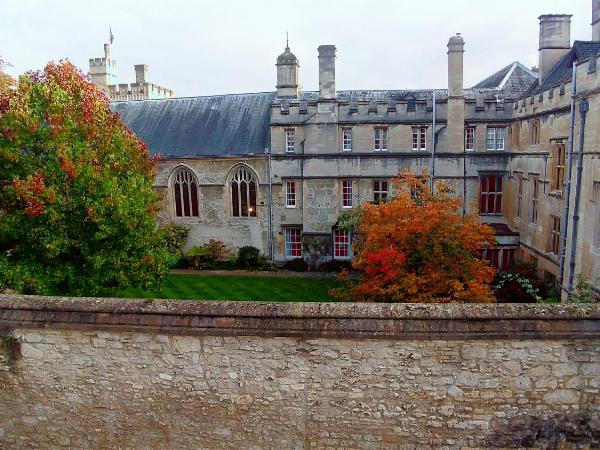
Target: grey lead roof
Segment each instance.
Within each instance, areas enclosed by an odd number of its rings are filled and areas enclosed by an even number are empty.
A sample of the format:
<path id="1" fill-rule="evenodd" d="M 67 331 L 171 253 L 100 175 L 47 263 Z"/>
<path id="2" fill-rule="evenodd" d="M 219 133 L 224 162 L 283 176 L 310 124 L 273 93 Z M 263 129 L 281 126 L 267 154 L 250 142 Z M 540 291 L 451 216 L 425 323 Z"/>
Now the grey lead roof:
<path id="1" fill-rule="evenodd" d="M 527 95 L 535 94 L 545 90 L 571 81 L 573 63 L 578 60 L 584 59 L 591 56 L 596 56 L 600 51 L 600 42 L 596 41 L 575 41 L 571 49 L 557 64 L 548 75 L 543 80 L 541 85 L 537 82 L 528 90 Z"/>
<path id="2" fill-rule="evenodd" d="M 115 102 L 110 105 L 112 110 L 120 114 L 122 121 L 145 143 L 152 154 L 161 154 L 165 156 L 216 156 L 262 154 L 269 143 L 270 104 L 276 97 L 275 91 L 266 93 L 240 94 L 153 100 Z"/>
<path id="3" fill-rule="evenodd" d="M 526 67 L 517 60 L 501 69 L 475 85 L 470 89 L 492 89 L 500 91 L 506 97 L 517 98 L 527 91 L 537 79 L 537 74 Z"/>

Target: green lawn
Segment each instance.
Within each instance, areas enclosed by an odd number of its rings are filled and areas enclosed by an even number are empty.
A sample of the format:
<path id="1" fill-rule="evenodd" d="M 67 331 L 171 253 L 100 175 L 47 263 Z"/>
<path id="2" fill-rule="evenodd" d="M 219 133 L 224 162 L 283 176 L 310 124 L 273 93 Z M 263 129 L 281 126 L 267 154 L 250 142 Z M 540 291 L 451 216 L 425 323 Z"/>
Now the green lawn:
<path id="1" fill-rule="evenodd" d="M 156 292 L 144 291 L 140 289 L 129 289 L 119 292 L 118 296 L 133 298 L 187 299 L 196 300 L 223 300 L 258 301 L 332 301 L 328 291 L 332 288 L 339 286 L 339 282 L 334 279 L 237 276 L 207 276 L 185 275 L 170 275 L 162 289 Z"/>

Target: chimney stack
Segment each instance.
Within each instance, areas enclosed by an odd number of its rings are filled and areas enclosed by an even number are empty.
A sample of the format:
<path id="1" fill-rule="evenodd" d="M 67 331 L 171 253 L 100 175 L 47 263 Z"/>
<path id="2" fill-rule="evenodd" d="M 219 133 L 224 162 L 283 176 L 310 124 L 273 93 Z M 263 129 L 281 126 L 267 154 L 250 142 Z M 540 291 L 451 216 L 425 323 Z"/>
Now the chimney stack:
<path id="1" fill-rule="evenodd" d="M 592 41 L 600 41 L 600 0 L 592 0 Z"/>
<path id="2" fill-rule="evenodd" d="M 322 45 L 318 47 L 319 57 L 319 82 L 320 98 L 325 99 L 336 99 L 335 76 L 335 67 L 336 49 L 335 45 Z"/>
<path id="3" fill-rule="evenodd" d="M 450 97 L 462 97 L 463 93 L 463 63 L 464 41 L 459 32 L 456 35 L 451 37 L 448 43 L 448 88 Z"/>
<path id="4" fill-rule="evenodd" d="M 146 81 L 146 75 L 148 71 L 148 65 L 142 64 L 138 64 L 134 66 L 135 70 L 136 82 L 138 84 L 144 84 Z"/>
<path id="5" fill-rule="evenodd" d="M 465 118 L 463 88 L 463 67 L 464 41 L 459 33 L 450 38 L 448 44 L 448 77 L 447 132 L 447 151 L 462 153 L 464 150 L 464 126 Z"/>
<path id="6" fill-rule="evenodd" d="M 543 81 L 564 55 L 568 53 L 570 49 L 570 29 L 571 15 L 542 15 L 538 17 L 540 22 L 539 41 L 539 82 L 542 83 Z"/>

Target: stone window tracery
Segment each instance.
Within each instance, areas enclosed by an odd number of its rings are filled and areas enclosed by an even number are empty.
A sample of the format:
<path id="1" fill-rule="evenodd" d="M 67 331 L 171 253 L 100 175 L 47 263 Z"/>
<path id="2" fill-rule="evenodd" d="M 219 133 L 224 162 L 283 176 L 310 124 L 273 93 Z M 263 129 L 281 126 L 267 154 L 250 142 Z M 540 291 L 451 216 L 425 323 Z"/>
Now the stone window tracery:
<path id="1" fill-rule="evenodd" d="M 198 182 L 194 174 L 188 169 L 182 168 L 176 172 L 173 182 L 173 188 L 175 212 L 175 217 L 199 217 L 198 186 Z"/>
<path id="2" fill-rule="evenodd" d="M 242 166 L 237 169 L 233 174 L 230 185 L 231 195 L 232 213 L 233 217 L 256 217 L 257 182 L 253 173 L 249 168 Z"/>

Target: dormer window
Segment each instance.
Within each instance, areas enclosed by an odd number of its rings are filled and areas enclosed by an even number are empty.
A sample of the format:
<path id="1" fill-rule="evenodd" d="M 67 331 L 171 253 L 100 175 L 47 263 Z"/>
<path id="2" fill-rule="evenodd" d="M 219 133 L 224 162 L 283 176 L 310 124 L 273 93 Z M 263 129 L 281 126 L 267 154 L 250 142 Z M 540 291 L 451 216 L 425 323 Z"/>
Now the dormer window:
<path id="1" fill-rule="evenodd" d="M 414 97 L 411 97 L 407 98 L 407 111 L 416 111 L 416 100 Z"/>

